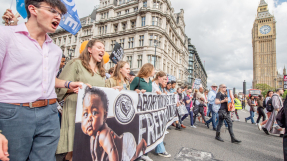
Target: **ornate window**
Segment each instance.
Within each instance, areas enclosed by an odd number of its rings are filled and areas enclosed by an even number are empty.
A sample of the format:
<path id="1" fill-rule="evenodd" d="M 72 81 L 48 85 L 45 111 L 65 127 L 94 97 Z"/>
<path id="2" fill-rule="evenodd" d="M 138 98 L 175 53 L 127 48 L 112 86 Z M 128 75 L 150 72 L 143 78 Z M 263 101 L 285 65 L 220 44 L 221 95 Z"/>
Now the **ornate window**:
<path id="1" fill-rule="evenodd" d="M 142 55 L 138 55 L 137 64 L 138 62 L 138 68 L 141 68 L 142 66 Z"/>
<path id="2" fill-rule="evenodd" d="M 129 38 L 129 43 L 128 41 L 129 47 L 129 48 L 133 48 L 134 46 L 134 38 L 132 37 L 133 38 Z"/>
<path id="3" fill-rule="evenodd" d="M 139 41 L 139 46 L 144 46 L 144 35 L 141 35 Z"/>

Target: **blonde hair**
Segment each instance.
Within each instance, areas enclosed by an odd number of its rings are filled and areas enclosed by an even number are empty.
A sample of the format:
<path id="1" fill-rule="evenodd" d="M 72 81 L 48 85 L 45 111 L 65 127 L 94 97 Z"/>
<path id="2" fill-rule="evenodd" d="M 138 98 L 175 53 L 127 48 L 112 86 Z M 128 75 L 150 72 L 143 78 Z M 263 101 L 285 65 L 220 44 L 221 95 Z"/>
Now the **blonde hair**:
<path id="1" fill-rule="evenodd" d="M 89 64 L 89 63 L 91 59 L 90 53 L 91 54 L 88 50 L 89 47 L 90 49 L 98 42 L 103 44 L 104 46 L 104 43 L 103 42 L 99 40 L 93 39 L 94 40 L 90 40 L 85 48 L 78 58 L 79 59 L 80 59 L 82 64 L 88 71 L 89 72 L 92 74 L 93 77 L 94 73 Z M 102 61 L 96 63 L 96 67 L 98 68 L 98 72 L 100 73 L 101 77 L 104 77 L 105 75 L 105 71 L 103 58 Z"/>
<path id="2" fill-rule="evenodd" d="M 137 77 L 142 78 L 146 77 L 150 77 L 150 76 L 153 71 L 154 67 L 151 63 L 147 63 L 143 65 L 140 70 L 137 76 Z"/>
<path id="3" fill-rule="evenodd" d="M 119 61 L 115 67 L 114 70 L 113 75 L 110 77 L 116 80 L 118 84 L 118 81 L 121 81 L 121 75 L 124 79 L 124 81 L 127 81 L 127 78 L 123 76 L 121 72 L 120 73 L 120 69 L 124 67 L 126 63 L 127 64 L 129 64 L 125 61 Z"/>

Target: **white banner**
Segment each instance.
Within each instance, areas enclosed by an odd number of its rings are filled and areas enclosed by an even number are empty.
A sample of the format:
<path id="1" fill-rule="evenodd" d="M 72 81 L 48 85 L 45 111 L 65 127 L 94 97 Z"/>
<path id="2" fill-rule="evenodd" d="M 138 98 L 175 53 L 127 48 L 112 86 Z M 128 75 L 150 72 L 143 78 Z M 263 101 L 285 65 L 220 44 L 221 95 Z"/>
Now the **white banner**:
<path id="1" fill-rule="evenodd" d="M 163 141 L 165 134 L 166 128 L 171 125 L 174 121 L 178 120 L 176 108 L 176 98 L 174 94 L 163 95 L 159 95 L 151 93 L 139 94 L 133 91 L 129 91 L 123 90 L 120 92 L 111 88 L 100 88 L 96 87 L 90 88 L 83 87 L 83 89 L 79 90 L 76 115 L 76 121 L 73 158 L 74 161 L 81 160 L 90 161 L 94 160 L 101 161 L 112 160 L 111 155 L 121 161 L 130 161 L 154 149 L 157 145 Z"/>

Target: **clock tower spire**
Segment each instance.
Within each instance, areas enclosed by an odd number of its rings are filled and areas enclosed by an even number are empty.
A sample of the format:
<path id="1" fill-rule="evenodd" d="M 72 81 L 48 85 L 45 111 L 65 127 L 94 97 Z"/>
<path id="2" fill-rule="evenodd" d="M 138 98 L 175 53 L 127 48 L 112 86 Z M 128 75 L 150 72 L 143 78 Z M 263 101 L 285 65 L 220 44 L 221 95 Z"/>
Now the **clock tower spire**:
<path id="1" fill-rule="evenodd" d="M 252 36 L 253 58 L 253 88 L 255 88 L 256 84 L 266 84 L 272 87 L 277 87 L 277 78 L 276 47 L 276 22 L 274 16 L 270 14 L 268 9 L 268 5 L 264 0 L 260 0 L 260 2 L 257 11 L 257 15 L 253 25 L 252 32 Z"/>

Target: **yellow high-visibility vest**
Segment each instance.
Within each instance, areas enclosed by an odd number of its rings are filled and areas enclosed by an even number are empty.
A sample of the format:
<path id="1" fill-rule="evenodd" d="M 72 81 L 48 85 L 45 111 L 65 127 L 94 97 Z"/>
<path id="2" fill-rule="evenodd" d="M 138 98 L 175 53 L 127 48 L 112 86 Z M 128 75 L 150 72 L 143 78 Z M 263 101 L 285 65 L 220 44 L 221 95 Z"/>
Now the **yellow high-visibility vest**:
<path id="1" fill-rule="evenodd" d="M 239 109 L 237 110 L 242 109 L 242 105 L 240 100 L 236 98 L 234 98 L 235 102 L 235 109 Z"/>

